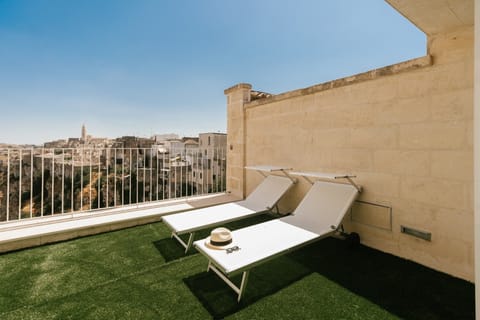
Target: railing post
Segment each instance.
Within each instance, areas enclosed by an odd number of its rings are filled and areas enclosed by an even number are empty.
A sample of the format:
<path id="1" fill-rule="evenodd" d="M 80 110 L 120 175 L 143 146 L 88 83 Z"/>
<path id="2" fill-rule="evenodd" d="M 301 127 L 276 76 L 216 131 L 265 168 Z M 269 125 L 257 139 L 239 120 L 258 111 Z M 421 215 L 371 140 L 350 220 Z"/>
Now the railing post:
<path id="1" fill-rule="evenodd" d="M 150 148 L 150 173 L 149 190 L 149 200 L 152 201 L 152 195 L 153 187 L 152 183 L 153 175 L 153 156 L 152 152 L 153 150 L 154 149 Z"/>
<path id="2" fill-rule="evenodd" d="M 19 181 L 18 186 L 19 184 L 18 197 L 18 218 L 20 221 L 21 217 L 21 207 L 22 201 L 21 197 L 22 187 L 22 158 L 23 154 L 22 153 L 22 149 L 19 149 Z"/>
<path id="3" fill-rule="evenodd" d="M 146 202 L 145 201 L 146 195 L 145 191 L 146 193 L 146 150 L 147 149 L 143 148 L 143 188 L 142 203 Z"/>
<path id="4" fill-rule="evenodd" d="M 122 207 L 124 204 L 125 185 L 124 183 L 125 175 L 124 168 L 125 150 L 122 146 L 122 156 L 121 161 L 122 165 L 121 182 L 121 199 Z"/>
<path id="5" fill-rule="evenodd" d="M 81 151 L 80 166 L 81 166 L 80 170 L 81 174 L 80 181 L 80 211 L 83 211 L 83 175 L 84 157 L 84 149 L 82 146 Z"/>
<path id="6" fill-rule="evenodd" d="M 132 150 L 130 147 L 129 152 L 129 204 L 133 203 L 132 202 Z"/>
<path id="7" fill-rule="evenodd" d="M 7 151 L 7 185 L 6 204 L 6 221 L 10 221 L 9 220 L 10 198 L 10 148 L 8 148 Z"/>
<path id="8" fill-rule="evenodd" d="M 92 148 L 89 148 L 89 209 L 92 210 L 92 173 Z"/>
<path id="9" fill-rule="evenodd" d="M 114 202 L 113 206 L 116 207 L 117 193 L 116 183 L 117 177 L 117 165 L 116 167 L 117 161 L 117 148 L 114 148 L 114 159 L 113 163 L 114 169 Z"/>
<path id="10" fill-rule="evenodd" d="M 156 198 L 157 202 L 159 199 L 159 181 L 158 183 L 159 175 L 159 162 L 158 155 L 158 151 L 157 149 L 155 153 L 156 161 Z"/>
<path id="11" fill-rule="evenodd" d="M 75 157 L 74 150 L 72 147 L 71 152 L 71 162 L 72 160 L 71 169 L 72 174 L 71 181 L 71 213 L 75 212 L 74 211 L 74 187 L 75 169 Z"/>
<path id="12" fill-rule="evenodd" d="M 61 208 L 61 212 L 63 215 L 64 211 L 64 198 L 65 172 L 65 150 L 66 149 L 62 148 L 62 185 Z"/>
<path id="13" fill-rule="evenodd" d="M 109 208 L 109 151 L 108 147 L 105 151 L 106 157 L 105 163 L 106 167 L 106 203 L 105 207 L 108 208 Z"/>
<path id="14" fill-rule="evenodd" d="M 139 175 L 138 173 L 139 165 L 138 161 L 139 155 L 139 150 L 137 147 L 136 152 L 136 202 L 138 205 L 139 200 L 138 197 L 138 185 L 139 187 L 138 179 Z"/>
<path id="15" fill-rule="evenodd" d="M 97 152 L 98 156 L 98 165 L 97 184 L 97 208 L 100 209 L 101 207 L 101 185 L 101 152 Z"/>
<path id="16" fill-rule="evenodd" d="M 52 163 L 51 182 L 51 215 L 55 214 L 54 213 L 54 197 L 55 193 L 54 189 L 55 183 L 54 185 L 55 174 L 54 169 L 55 161 L 54 163 L 55 155 L 55 150 L 53 147 L 52 152 Z"/>
<path id="17" fill-rule="evenodd" d="M 165 152 L 163 152 L 162 155 L 162 187 L 163 199 L 165 199 L 165 172 L 167 172 L 163 170 L 165 170 Z"/>

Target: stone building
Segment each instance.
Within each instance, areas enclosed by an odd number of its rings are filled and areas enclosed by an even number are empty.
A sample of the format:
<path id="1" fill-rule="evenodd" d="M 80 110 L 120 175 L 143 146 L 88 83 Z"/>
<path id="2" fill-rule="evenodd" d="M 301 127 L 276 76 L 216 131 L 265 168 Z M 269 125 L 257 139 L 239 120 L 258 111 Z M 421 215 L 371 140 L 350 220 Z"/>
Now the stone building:
<path id="1" fill-rule="evenodd" d="M 81 130 L 81 141 L 83 141 L 85 143 L 87 140 L 87 133 L 85 125 L 83 123 Z"/>
<path id="2" fill-rule="evenodd" d="M 226 183 L 225 179 L 226 157 L 227 135 L 223 133 L 201 133 L 199 135 L 198 156 L 194 159 L 193 174 L 193 178 L 197 189 L 201 192 L 214 192 L 217 190 L 223 190 L 222 187 Z"/>

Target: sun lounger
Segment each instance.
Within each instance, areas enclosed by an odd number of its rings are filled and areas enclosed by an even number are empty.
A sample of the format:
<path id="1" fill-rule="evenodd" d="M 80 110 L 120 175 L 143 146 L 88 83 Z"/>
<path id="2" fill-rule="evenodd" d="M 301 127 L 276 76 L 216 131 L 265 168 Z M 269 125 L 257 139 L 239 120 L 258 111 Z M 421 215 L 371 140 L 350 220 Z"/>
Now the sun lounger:
<path id="1" fill-rule="evenodd" d="M 240 301 L 246 286 L 250 269 L 269 260 L 331 235 L 339 231 L 341 227 L 341 222 L 361 190 L 356 184 L 343 184 L 321 181 L 316 181 L 295 210 L 292 215 L 236 230 L 231 233 L 233 241 L 229 250 L 215 250 L 206 246 L 206 240 L 199 240 L 194 242 L 194 246 L 209 260 L 208 270 L 212 270 L 230 286 L 238 295 L 238 301 Z M 307 178 L 338 178 L 342 177 L 350 180 L 351 176 L 325 175 L 314 173 L 297 173 Z M 243 272 L 240 287 L 236 286 L 229 277 Z"/>
<path id="2" fill-rule="evenodd" d="M 196 231 L 237 220 L 268 212 L 273 210 L 282 196 L 287 192 L 296 180 L 286 173 L 287 168 L 277 167 L 258 166 L 256 167 L 245 167 L 248 169 L 256 170 L 266 177 L 251 193 L 245 200 L 192 210 L 176 214 L 165 216 L 161 219 L 172 231 L 172 237 L 176 238 L 185 248 L 185 253 L 191 248 Z M 188 241 L 185 243 L 179 236 L 186 233 L 190 234 Z M 285 176 L 265 175 L 265 172 L 281 172 Z"/>

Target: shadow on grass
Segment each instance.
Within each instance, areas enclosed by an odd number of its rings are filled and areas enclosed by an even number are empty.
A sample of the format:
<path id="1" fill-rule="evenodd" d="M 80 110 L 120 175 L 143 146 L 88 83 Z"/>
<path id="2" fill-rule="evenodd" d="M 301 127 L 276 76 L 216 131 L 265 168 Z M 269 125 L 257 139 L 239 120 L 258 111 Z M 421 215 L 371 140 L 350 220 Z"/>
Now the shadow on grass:
<path id="1" fill-rule="evenodd" d="M 155 247 L 166 261 L 168 262 L 190 255 L 197 253 L 196 249 L 192 247 L 186 255 L 185 253 L 185 249 L 176 239 L 172 238 L 165 238 L 152 242 Z M 251 225 L 256 224 L 270 220 L 276 217 L 272 215 L 265 214 L 237 221 L 226 224 L 225 226 L 231 230 L 242 228 Z M 195 240 L 207 238 L 210 234 L 211 229 L 205 229 L 195 233 Z M 188 241 L 189 234 L 185 234 L 180 236 L 185 243 Z"/>
<path id="2" fill-rule="evenodd" d="M 309 269 L 289 257 L 283 256 L 255 268 L 250 273 L 248 283 L 245 294 L 240 303 L 237 303 L 237 294 L 212 271 L 200 273 L 184 279 L 185 283 L 214 319 L 221 319 L 238 311 L 254 303 L 260 299 L 276 292 L 303 278 L 311 273 Z M 238 285 L 241 280 L 241 275 L 237 275 L 232 279 L 234 283 Z"/>
<path id="3" fill-rule="evenodd" d="M 264 297 L 273 294 L 312 273 L 320 274 L 350 291 L 368 300 L 403 319 L 475 319 L 474 284 L 425 267 L 413 262 L 363 246 L 351 249 L 345 241 L 332 238 L 328 238 L 252 269 L 246 291 L 241 303 L 236 302 L 237 295 L 221 280 L 213 272 L 197 274 L 183 280 L 192 292 L 214 318 L 222 318 L 237 312 Z M 233 281 L 238 284 L 241 280 L 239 276 Z"/>
<path id="4" fill-rule="evenodd" d="M 185 249 L 176 239 L 170 238 L 165 238 L 153 242 L 153 244 L 158 251 L 165 260 L 165 262 L 169 262 L 183 257 L 197 253 L 195 249 L 188 250 L 190 251 L 185 254 Z"/>
<path id="5" fill-rule="evenodd" d="M 328 238 L 290 254 L 290 257 L 305 267 L 326 277 L 354 293 L 365 298 L 404 319 L 475 319 L 474 284 L 425 267 L 413 262 L 360 245 L 356 250 L 349 250 L 343 241 L 332 238 Z"/>

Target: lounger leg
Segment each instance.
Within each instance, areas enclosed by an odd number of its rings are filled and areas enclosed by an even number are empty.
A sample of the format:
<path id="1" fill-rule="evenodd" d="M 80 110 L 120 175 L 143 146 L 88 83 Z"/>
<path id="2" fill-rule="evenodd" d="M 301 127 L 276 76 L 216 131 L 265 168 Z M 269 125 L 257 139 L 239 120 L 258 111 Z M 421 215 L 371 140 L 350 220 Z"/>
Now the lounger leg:
<path id="1" fill-rule="evenodd" d="M 195 233 L 193 232 L 191 233 L 190 234 L 189 238 L 186 248 L 185 252 L 186 254 L 191 247 L 194 239 L 194 237 Z"/>
<path id="2" fill-rule="evenodd" d="M 212 270 L 229 286 L 238 294 L 237 302 L 241 302 L 240 301 L 243 295 L 247 284 L 249 273 L 249 271 L 245 271 L 243 272 L 240 287 L 237 287 L 224 273 L 219 270 L 209 261 L 207 271 Z"/>
<path id="3" fill-rule="evenodd" d="M 242 297 L 247 284 L 249 273 L 249 271 L 244 271 L 242 275 L 242 279 L 241 284 L 239 290 L 237 302 L 241 302 L 240 301 Z"/>
<path id="4" fill-rule="evenodd" d="M 276 212 L 276 214 L 280 214 L 280 212 L 277 203 L 274 207 L 274 208 Z"/>
<path id="5" fill-rule="evenodd" d="M 194 239 L 194 237 L 195 233 L 193 231 L 189 236 L 188 242 L 186 244 L 180 237 L 180 236 L 175 233 L 172 233 L 172 237 L 178 240 L 178 242 L 185 248 L 185 252 L 186 254 L 191 247 Z"/>

